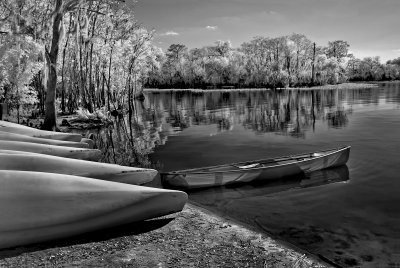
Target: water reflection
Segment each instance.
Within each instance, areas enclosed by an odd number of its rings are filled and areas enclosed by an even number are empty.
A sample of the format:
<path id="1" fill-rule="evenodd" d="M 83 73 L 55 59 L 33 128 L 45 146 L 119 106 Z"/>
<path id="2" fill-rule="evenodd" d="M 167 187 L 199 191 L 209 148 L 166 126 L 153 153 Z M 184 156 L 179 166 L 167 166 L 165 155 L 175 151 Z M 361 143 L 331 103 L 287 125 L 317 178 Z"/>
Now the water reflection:
<path id="1" fill-rule="evenodd" d="M 136 101 L 134 113 L 122 119 L 116 119 L 113 126 L 107 129 L 101 129 L 97 134 L 99 146 L 104 152 L 104 161 L 127 165 L 132 165 L 148 167 L 153 165 L 148 157 L 159 146 L 165 145 L 169 137 L 179 135 L 185 130 L 195 126 L 209 126 L 211 136 L 222 132 L 233 131 L 238 126 L 258 134 L 271 133 L 305 140 L 307 133 L 316 132 L 316 122 L 320 122 L 329 128 L 344 128 L 349 124 L 350 116 L 355 109 L 361 109 L 379 103 L 383 105 L 399 105 L 400 98 L 397 84 L 383 88 L 372 88 L 360 90 L 293 90 L 271 91 L 256 91 L 224 93 L 217 92 L 207 93 L 171 92 L 155 94 L 148 94 L 144 103 Z"/>
<path id="2" fill-rule="evenodd" d="M 332 183 L 345 182 L 349 180 L 349 171 L 347 165 L 323 170 L 316 171 L 309 173 L 291 177 L 280 180 L 274 180 L 261 184 L 248 184 L 240 186 L 230 187 L 217 187 L 200 190 L 189 191 L 190 200 L 204 206 L 221 207 L 235 199 L 242 199 L 255 198 L 258 196 L 264 196 L 278 193 L 286 190 L 314 187 L 330 184 Z"/>
<path id="3" fill-rule="evenodd" d="M 97 143 L 104 153 L 103 161 L 127 165 L 150 167 L 165 171 L 246 161 L 321 150 L 344 145 L 352 145 L 348 167 L 311 173 L 309 178 L 298 177 L 282 181 L 271 182 L 266 185 L 248 185 L 237 188 L 218 188 L 190 193 L 190 198 L 217 212 L 259 227 L 271 234 L 316 254 L 322 255 L 344 267 L 387 267 L 397 252 L 400 233 L 400 202 L 398 173 L 400 116 L 400 83 L 392 83 L 369 89 L 257 91 L 224 93 L 168 93 L 148 94 L 144 103 L 135 103 L 134 113 L 114 122 L 113 126 L 101 130 L 95 135 Z M 334 183 L 348 180 L 350 171 L 351 178 L 348 183 Z"/>

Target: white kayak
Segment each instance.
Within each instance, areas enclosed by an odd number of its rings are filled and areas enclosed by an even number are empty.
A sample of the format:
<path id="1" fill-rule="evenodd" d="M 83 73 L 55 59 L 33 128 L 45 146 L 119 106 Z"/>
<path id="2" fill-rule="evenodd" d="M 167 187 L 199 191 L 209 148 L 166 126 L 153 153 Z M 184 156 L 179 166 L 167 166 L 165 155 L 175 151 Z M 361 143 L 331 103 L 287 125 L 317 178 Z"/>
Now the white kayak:
<path id="1" fill-rule="evenodd" d="M 25 135 L 33 137 L 34 137 L 59 140 L 70 141 L 80 142 L 82 137 L 83 136 L 79 134 L 69 133 L 57 132 L 41 130 L 18 124 L 0 120 L 0 131 L 13 133 Z"/>
<path id="2" fill-rule="evenodd" d="M 38 138 L 25 135 L 8 132 L 5 132 L 1 131 L 1 126 L 0 129 L 0 140 L 9 141 L 18 141 L 35 143 L 44 144 L 54 145 L 59 146 L 63 146 L 79 148 L 89 148 L 89 144 L 86 142 L 81 141 L 81 142 L 66 141 L 60 140 L 47 139 L 43 138 Z"/>
<path id="3" fill-rule="evenodd" d="M 95 145 L 95 144 L 94 140 L 87 138 L 81 138 L 81 142 L 80 140 L 81 143 L 86 143 L 88 146 L 88 148 L 93 149 Z"/>
<path id="4" fill-rule="evenodd" d="M 122 166 L 114 164 L 103 163 L 67 158 L 41 154 L 26 154 L 25 152 L 15 151 L 0 150 L 0 170 L 10 170 L 29 171 L 55 173 L 85 177 L 105 180 L 136 185 L 141 185 L 153 181 L 158 172 L 153 169 L 148 169 Z"/>
<path id="5" fill-rule="evenodd" d="M 28 129 L 32 129 L 31 127 L 23 125 L 20 124 L 7 121 L 0 120 L 0 127 L 16 127 Z"/>
<path id="6" fill-rule="evenodd" d="M 99 180 L 66 175 L 36 172 L 14 171 L 0 171 L 0 248 L 7 248 L 63 238 L 133 222 L 141 221 L 177 212 L 182 210 L 187 200 L 187 196 L 184 192 L 124 184 Z"/>
<path id="7" fill-rule="evenodd" d="M 62 157 L 80 159 L 85 160 L 98 161 L 101 156 L 101 151 L 94 149 L 80 148 L 76 148 L 63 146 L 59 146 L 43 144 L 32 143 L 28 142 L 10 141 L 4 141 L 0 140 L 0 150 L 10 150 L 26 152 L 37 153 L 58 156 Z"/>

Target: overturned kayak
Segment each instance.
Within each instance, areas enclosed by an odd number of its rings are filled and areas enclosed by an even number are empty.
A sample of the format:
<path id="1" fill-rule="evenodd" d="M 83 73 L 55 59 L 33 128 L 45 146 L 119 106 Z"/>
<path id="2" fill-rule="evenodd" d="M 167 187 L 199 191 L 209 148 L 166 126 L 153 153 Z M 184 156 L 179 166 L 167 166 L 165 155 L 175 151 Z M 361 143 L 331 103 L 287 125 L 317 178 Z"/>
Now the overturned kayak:
<path id="1" fill-rule="evenodd" d="M 53 145 L 32 143 L 28 142 L 12 141 L 6 141 L 0 140 L 0 150 L 10 150 L 26 152 L 37 153 L 58 156 L 62 157 L 80 159 L 85 160 L 98 161 L 101 156 L 101 151 L 94 149 L 81 148 L 77 148 L 62 146 L 57 146 Z"/>
<path id="2" fill-rule="evenodd" d="M 12 171 L 0 171 L 0 214 L 3 218 L 0 222 L 0 248 L 6 248 L 68 237 L 106 228 L 149 219 L 181 211 L 187 200 L 187 194 L 183 192 L 117 183 L 73 176 L 38 172 Z"/>
<path id="3" fill-rule="evenodd" d="M 2 120 L 0 120 L 0 127 L 16 127 L 28 129 L 32 129 L 31 127 L 23 125 L 16 123 L 11 122 Z"/>
<path id="4" fill-rule="evenodd" d="M 18 124 L 0 120 L 0 131 L 13 133 L 25 135 L 33 137 L 59 140 L 79 142 L 81 141 L 82 135 L 78 134 L 70 133 L 57 132 L 41 130 Z"/>
<path id="5" fill-rule="evenodd" d="M 69 141 L 57 140 L 41 138 L 38 138 L 30 136 L 19 134 L 9 132 L 5 132 L 1 131 L 1 126 L 0 128 L 0 140 L 9 141 L 18 141 L 35 143 L 42 144 L 46 144 L 59 146 L 63 146 L 79 148 L 89 148 L 89 144 L 85 142 L 79 142 Z"/>
<path id="6" fill-rule="evenodd" d="M 87 138 L 82 138 L 80 142 L 82 143 L 86 143 L 88 146 L 88 148 L 93 149 L 95 147 L 95 143 L 94 140 Z"/>
<path id="7" fill-rule="evenodd" d="M 166 186 L 174 188 L 191 189 L 227 185 L 240 183 L 259 182 L 274 179 L 278 179 L 306 172 L 310 172 L 327 168 L 344 165 L 348 161 L 350 150 L 350 146 L 346 146 L 341 148 L 303 154 L 244 162 L 207 167 L 160 173 L 162 181 Z"/>
<path id="8" fill-rule="evenodd" d="M 148 169 L 122 166 L 113 164 L 103 163 L 67 158 L 41 154 L 26 154 L 25 152 L 0 150 L 0 170 L 10 170 L 29 171 L 54 173 L 78 176 L 105 180 L 136 185 L 140 185 L 148 183 L 152 181 L 158 172 L 153 169 Z"/>

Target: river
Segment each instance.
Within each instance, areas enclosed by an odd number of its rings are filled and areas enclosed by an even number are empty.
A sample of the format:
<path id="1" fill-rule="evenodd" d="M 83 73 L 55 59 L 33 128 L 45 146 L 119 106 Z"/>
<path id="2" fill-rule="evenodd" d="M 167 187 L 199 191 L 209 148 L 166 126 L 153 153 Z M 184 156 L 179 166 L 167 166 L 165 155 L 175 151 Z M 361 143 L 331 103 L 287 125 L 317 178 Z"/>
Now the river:
<path id="1" fill-rule="evenodd" d="M 258 228 L 272 236 L 343 267 L 400 267 L 400 83 L 381 83 L 377 88 L 322 90 L 300 90 L 225 92 L 176 92 L 148 93 L 144 102 L 136 103 L 136 110 L 130 118 L 121 119 L 111 128 L 101 130 L 96 137 L 105 154 L 103 161 L 156 168 L 163 171 L 198 167 L 307 152 L 347 145 L 353 146 L 347 166 L 317 172 L 282 181 L 271 182 L 266 185 L 208 189 L 189 193 L 191 201 L 212 211 Z"/>

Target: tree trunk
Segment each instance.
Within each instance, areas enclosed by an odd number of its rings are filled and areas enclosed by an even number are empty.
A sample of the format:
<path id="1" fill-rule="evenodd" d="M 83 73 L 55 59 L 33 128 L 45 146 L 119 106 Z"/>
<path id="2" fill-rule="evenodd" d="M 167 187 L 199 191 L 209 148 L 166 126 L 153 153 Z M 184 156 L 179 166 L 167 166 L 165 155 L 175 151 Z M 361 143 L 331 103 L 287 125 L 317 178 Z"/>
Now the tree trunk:
<path id="1" fill-rule="evenodd" d="M 45 111 L 45 119 L 43 124 L 42 129 L 49 130 L 55 130 L 57 125 L 56 102 L 56 95 L 57 73 L 56 66 L 57 68 L 57 59 L 59 48 L 60 38 L 60 28 L 62 21 L 63 17 L 62 8 L 62 0 L 56 0 L 56 3 L 53 17 L 52 38 L 50 53 L 46 48 L 46 66 L 48 73 L 48 77 L 46 85 L 47 86 L 46 90 Z"/>
<path id="2" fill-rule="evenodd" d="M 112 61 L 113 45 L 111 48 L 109 60 L 109 65 L 108 76 L 107 87 L 108 89 L 107 98 L 108 96 L 107 101 L 107 106 L 109 112 L 110 110 L 110 101 L 111 93 L 110 89 L 111 83 L 110 85 L 111 79 L 111 73 Z"/>
<path id="3" fill-rule="evenodd" d="M 62 80 L 61 99 L 61 109 L 64 114 L 66 109 L 65 96 L 65 88 L 64 73 L 65 65 L 66 51 L 69 41 L 69 33 L 63 49 L 62 63 L 61 74 Z M 70 20 L 68 28 L 68 32 L 72 31 L 71 30 L 72 22 L 72 16 L 70 16 Z"/>
<path id="4" fill-rule="evenodd" d="M 313 47 L 313 53 L 312 68 L 312 79 L 311 84 L 314 85 L 315 85 L 316 78 L 315 67 L 315 63 L 316 49 L 316 45 L 314 42 Z"/>

